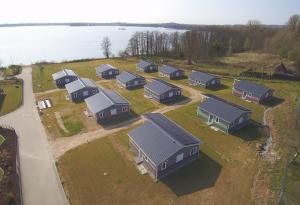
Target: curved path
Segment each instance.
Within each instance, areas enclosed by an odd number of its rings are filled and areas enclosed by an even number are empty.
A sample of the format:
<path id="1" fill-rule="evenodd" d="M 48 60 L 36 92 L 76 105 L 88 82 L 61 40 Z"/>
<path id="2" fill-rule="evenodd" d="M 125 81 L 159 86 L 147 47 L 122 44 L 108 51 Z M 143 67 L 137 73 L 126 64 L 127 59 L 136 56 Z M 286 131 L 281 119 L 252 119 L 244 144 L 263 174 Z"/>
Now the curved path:
<path id="1" fill-rule="evenodd" d="M 18 77 L 24 79 L 24 96 L 23 105 L 15 111 L 4 116 L 0 117 L 0 124 L 5 124 L 14 127 L 19 137 L 19 142 L 20 164 L 23 198 L 24 205 L 62 205 L 69 204 L 62 187 L 50 149 L 45 131 L 38 114 L 35 104 L 34 95 L 32 89 L 31 67 L 26 67 Z"/>

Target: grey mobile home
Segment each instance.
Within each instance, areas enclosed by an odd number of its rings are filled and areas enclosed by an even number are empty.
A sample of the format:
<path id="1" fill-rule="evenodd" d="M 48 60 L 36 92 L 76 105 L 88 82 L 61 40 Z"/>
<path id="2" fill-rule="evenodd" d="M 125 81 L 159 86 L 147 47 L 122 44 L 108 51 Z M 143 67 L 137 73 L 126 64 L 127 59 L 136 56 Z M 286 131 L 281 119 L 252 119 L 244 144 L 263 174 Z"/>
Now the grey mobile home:
<path id="1" fill-rule="evenodd" d="M 140 87 L 144 86 L 146 82 L 145 78 L 139 75 L 126 71 L 125 71 L 116 77 L 117 81 L 118 84 L 123 87 L 127 89 L 139 88 Z"/>
<path id="2" fill-rule="evenodd" d="M 180 69 L 167 65 L 166 65 L 161 68 L 160 67 L 159 73 L 161 77 L 166 77 L 170 79 L 180 79 L 184 78 L 184 71 Z"/>
<path id="3" fill-rule="evenodd" d="M 116 68 L 111 65 L 107 64 L 103 64 L 103 65 L 96 67 L 96 72 L 97 76 L 101 78 L 108 79 L 115 78 L 118 74 L 119 76 L 119 69 Z"/>
<path id="4" fill-rule="evenodd" d="M 192 72 L 189 77 L 189 84 L 193 86 L 199 86 L 201 87 L 210 89 L 211 88 L 216 88 L 220 86 L 220 78 L 216 76 L 210 74 L 197 71 L 192 71 Z"/>
<path id="5" fill-rule="evenodd" d="M 162 103 L 173 101 L 181 97 L 182 95 L 182 89 L 172 84 L 159 79 L 153 79 L 151 83 L 146 84 L 144 87 L 145 96 L 146 96 L 159 102 L 163 102 Z"/>
<path id="6" fill-rule="evenodd" d="M 149 61 L 144 60 L 140 60 L 138 64 L 137 65 L 137 69 L 138 71 L 149 72 L 157 72 L 158 70 L 158 66 L 153 63 Z"/>
<path id="7" fill-rule="evenodd" d="M 69 97 L 73 102 L 77 102 L 82 101 L 87 98 L 99 92 L 99 90 L 97 86 L 93 80 L 86 78 L 78 78 L 77 80 L 72 82 L 68 84 L 66 84 L 66 89 L 68 93 Z"/>
<path id="8" fill-rule="evenodd" d="M 235 80 L 235 81 L 232 92 L 234 96 L 235 95 L 240 97 L 243 99 L 251 101 L 251 102 L 260 103 L 264 102 L 268 100 L 272 97 L 273 91 L 273 90 L 264 86 L 258 84 L 243 80 L 237 81 L 239 80 Z"/>
<path id="9" fill-rule="evenodd" d="M 148 174 L 156 181 L 161 179 L 188 164 L 199 158 L 200 140 L 161 114 L 157 113 L 148 113 L 144 115 L 146 120 L 142 125 L 128 133 L 129 139 L 129 146 L 136 156 L 135 160 L 138 166 L 142 166 L 146 169 Z"/>
<path id="10" fill-rule="evenodd" d="M 251 122 L 251 110 L 248 109 L 241 106 L 237 105 L 215 96 L 210 95 L 197 107 L 197 115 L 205 122 L 210 126 L 213 126 L 227 133 L 231 133 L 247 125 Z"/>
<path id="11" fill-rule="evenodd" d="M 60 71 L 53 74 L 52 75 L 53 80 L 55 84 L 58 88 L 64 88 L 65 86 L 65 85 L 78 79 L 78 77 L 76 73 L 73 70 L 69 69 L 64 69 Z"/>
<path id="12" fill-rule="evenodd" d="M 98 93 L 90 97 L 85 99 L 86 104 L 89 111 L 95 118 L 98 122 L 122 115 L 128 114 L 130 111 L 130 106 L 127 100 L 125 99 L 120 95 L 116 92 L 112 90 L 103 89 L 99 89 Z"/>

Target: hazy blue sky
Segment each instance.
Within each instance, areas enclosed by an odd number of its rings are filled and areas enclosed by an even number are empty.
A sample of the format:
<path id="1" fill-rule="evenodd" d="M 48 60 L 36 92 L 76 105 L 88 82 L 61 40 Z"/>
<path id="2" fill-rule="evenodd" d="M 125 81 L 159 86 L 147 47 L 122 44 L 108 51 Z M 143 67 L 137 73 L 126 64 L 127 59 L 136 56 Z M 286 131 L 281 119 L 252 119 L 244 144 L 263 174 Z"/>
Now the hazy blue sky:
<path id="1" fill-rule="evenodd" d="M 300 13 L 300 0 L 104 0 L 11 0 L 2 0 L 0 6 L 0 23 L 38 22 L 137 22 L 141 23 L 162 22 L 171 22 L 201 24 L 244 24 L 250 19 L 260 20 L 263 24 L 284 24 L 292 14 Z"/>

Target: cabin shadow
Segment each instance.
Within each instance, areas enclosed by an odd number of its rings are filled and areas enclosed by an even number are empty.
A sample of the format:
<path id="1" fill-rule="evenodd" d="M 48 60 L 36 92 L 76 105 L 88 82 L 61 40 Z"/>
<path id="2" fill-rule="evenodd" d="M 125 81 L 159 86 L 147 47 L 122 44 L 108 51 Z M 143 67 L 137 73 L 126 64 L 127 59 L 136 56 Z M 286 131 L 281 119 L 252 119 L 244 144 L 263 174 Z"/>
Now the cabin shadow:
<path id="1" fill-rule="evenodd" d="M 274 96 L 272 96 L 272 98 L 268 100 L 267 101 L 262 103 L 262 105 L 264 105 L 268 107 L 274 107 L 284 102 L 284 99 L 283 98 L 279 98 Z"/>
<path id="2" fill-rule="evenodd" d="M 239 137 L 244 140 L 250 142 L 250 141 L 254 141 L 262 138 L 267 136 L 267 132 L 266 127 L 262 125 L 262 124 L 252 120 L 251 123 L 244 127 L 238 130 L 231 135 L 233 135 Z"/>
<path id="3" fill-rule="evenodd" d="M 132 110 L 131 109 L 130 113 L 122 115 L 116 116 L 113 118 L 108 119 L 104 120 L 98 121 L 98 124 L 102 126 L 104 129 L 108 130 L 117 128 L 125 126 L 130 123 L 131 123 L 140 119 L 140 115 L 139 115 Z"/>
<path id="4" fill-rule="evenodd" d="M 200 157 L 199 159 L 184 167 L 170 175 L 162 179 L 161 182 L 168 186 L 177 196 L 182 196 L 206 189 L 214 186 L 222 170 L 222 166 L 204 153 L 200 151 Z"/>
<path id="5" fill-rule="evenodd" d="M 181 105 L 189 103 L 191 100 L 190 98 L 182 95 L 182 96 L 175 100 L 168 102 L 167 102 L 162 103 L 168 106 L 175 105 Z"/>
<path id="6" fill-rule="evenodd" d="M 3 106 L 6 95 L 5 94 L 1 95 L 0 93 L 0 112 L 2 110 L 2 106 Z"/>
<path id="7" fill-rule="evenodd" d="M 220 86 L 216 86 L 208 89 L 212 91 L 217 91 L 224 90 L 229 88 L 229 86 L 222 84 L 218 85 Z"/>
<path id="8" fill-rule="evenodd" d="M 144 85 L 140 86 L 139 86 L 127 88 L 126 89 L 130 91 L 141 89 L 145 88 L 144 87 Z"/>

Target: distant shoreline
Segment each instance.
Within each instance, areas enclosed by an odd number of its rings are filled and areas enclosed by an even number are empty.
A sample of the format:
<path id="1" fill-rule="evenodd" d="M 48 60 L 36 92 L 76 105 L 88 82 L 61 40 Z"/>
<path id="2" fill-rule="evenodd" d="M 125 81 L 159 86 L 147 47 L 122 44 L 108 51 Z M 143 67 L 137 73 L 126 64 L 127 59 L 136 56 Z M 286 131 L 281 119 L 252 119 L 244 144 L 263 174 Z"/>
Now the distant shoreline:
<path id="1" fill-rule="evenodd" d="M 224 26 L 241 27 L 246 26 L 244 25 L 203 25 L 189 24 L 169 23 L 144 23 L 146 24 L 140 23 L 123 23 L 119 22 L 113 23 L 83 23 L 77 22 L 79 23 L 24 23 L 4 24 L 0 24 L 0 28 L 3 27 L 19 27 L 40 26 L 70 26 L 74 27 L 93 26 L 110 26 L 131 27 L 152 27 L 173 29 L 182 30 L 190 30 L 194 28 L 200 28 Z M 263 25 L 263 26 L 275 28 L 281 28 L 285 26 L 283 25 Z"/>
<path id="2" fill-rule="evenodd" d="M 131 23 L 16 23 L 14 24 L 0 24 L 0 27 L 18 27 L 37 26 L 70 26 L 74 27 L 93 26 L 111 26 L 130 27 L 157 27 L 174 29 L 183 30 L 188 30 L 192 28 L 197 26 L 198 25 L 184 24 L 171 23 L 151 24 Z"/>

